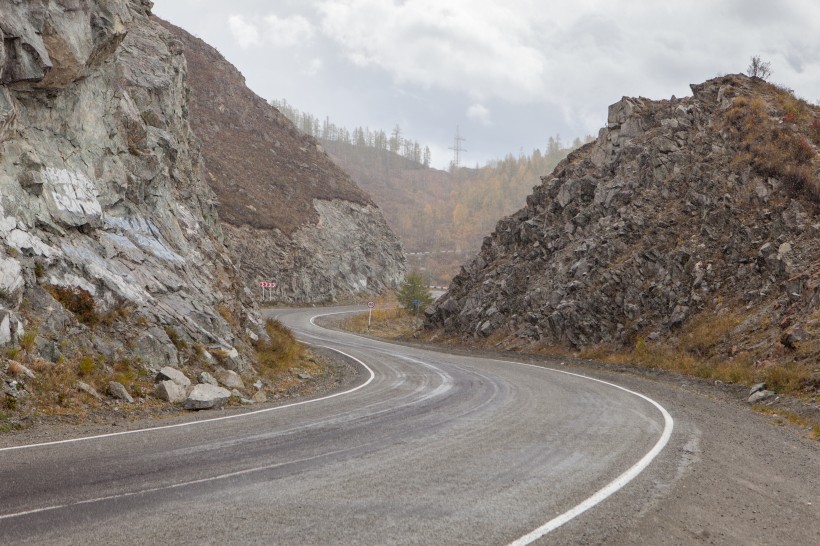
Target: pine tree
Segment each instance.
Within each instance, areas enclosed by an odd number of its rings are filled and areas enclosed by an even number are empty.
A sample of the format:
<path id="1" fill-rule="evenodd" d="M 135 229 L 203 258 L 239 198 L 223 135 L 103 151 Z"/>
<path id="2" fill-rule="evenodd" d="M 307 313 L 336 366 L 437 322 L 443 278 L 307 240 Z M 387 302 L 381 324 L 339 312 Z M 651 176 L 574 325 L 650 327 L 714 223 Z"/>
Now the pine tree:
<path id="1" fill-rule="evenodd" d="M 433 300 L 432 294 L 428 288 L 423 275 L 418 270 L 413 270 L 405 276 L 404 282 L 401 285 L 397 294 L 397 298 L 400 304 L 410 311 L 416 311 L 416 302 L 418 302 L 418 308 L 419 312 L 423 312 L 424 310 Z"/>

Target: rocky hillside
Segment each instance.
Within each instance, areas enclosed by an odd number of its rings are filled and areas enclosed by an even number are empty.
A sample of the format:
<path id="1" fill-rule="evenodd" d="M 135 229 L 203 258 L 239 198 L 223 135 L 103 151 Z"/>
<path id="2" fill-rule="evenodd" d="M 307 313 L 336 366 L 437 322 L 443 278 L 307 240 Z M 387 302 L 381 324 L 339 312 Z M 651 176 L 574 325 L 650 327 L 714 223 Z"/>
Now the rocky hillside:
<path id="1" fill-rule="evenodd" d="M 81 375 L 117 375 L 127 384 L 139 374 L 219 353 L 225 366 L 244 372 L 251 368 L 251 344 L 262 328 L 223 243 L 212 192 L 203 179 L 199 147 L 189 127 L 185 61 L 180 41 L 149 19 L 151 4 L 148 0 L 58 0 L 50 2 L 5 2 L 0 13 L 0 238 L 0 339 L 5 355 L 34 361 L 43 375 L 66 373 L 52 386 L 71 390 L 78 367 Z M 2 385 L 11 397 L 22 383 L 9 380 Z M 20 375 L 20 367 L 4 360 L 3 370 Z"/>
<path id="2" fill-rule="evenodd" d="M 527 199 L 527 207 L 500 221 L 475 260 L 464 266 L 446 295 L 427 313 L 426 328 L 465 338 L 486 339 L 499 346 L 531 348 L 557 344 L 577 348 L 600 344 L 644 348 L 655 343 L 675 346 L 706 359 L 731 360 L 739 368 L 766 368 L 785 363 L 802 364 L 801 385 L 810 389 L 820 384 L 816 361 L 820 348 L 820 258 L 818 202 L 820 198 L 820 109 L 794 97 L 791 92 L 759 80 L 734 74 L 692 86 L 693 97 L 660 101 L 626 97 L 610 107 L 607 127 L 601 130 L 597 140 L 570 154 Z"/>
<path id="3" fill-rule="evenodd" d="M 277 281 L 278 300 L 292 302 L 315 302 L 332 300 L 344 294 L 378 291 L 387 286 L 395 286 L 403 276 L 405 266 L 403 250 L 370 197 L 355 184 L 348 175 L 335 165 L 313 138 L 303 134 L 280 112 L 246 87 L 244 77 L 212 47 L 181 29 L 161 21 L 181 41 L 187 59 L 191 92 L 191 126 L 201 140 L 208 181 L 219 201 L 219 212 L 228 245 L 237 257 L 237 264 L 246 285 L 256 293 L 260 281 Z"/>

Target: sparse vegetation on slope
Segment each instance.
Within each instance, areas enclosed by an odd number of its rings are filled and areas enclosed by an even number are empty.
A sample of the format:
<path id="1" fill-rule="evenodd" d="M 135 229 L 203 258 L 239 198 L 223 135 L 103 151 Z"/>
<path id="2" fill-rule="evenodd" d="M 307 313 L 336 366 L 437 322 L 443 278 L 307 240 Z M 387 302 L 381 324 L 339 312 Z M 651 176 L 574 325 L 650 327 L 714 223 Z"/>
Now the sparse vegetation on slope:
<path id="1" fill-rule="evenodd" d="M 570 154 L 527 199 L 527 206 L 510 217 L 502 219 L 476 259 L 467 264 L 427 315 L 428 336 L 513 349 L 571 353 L 743 384 L 765 382 L 769 390 L 820 401 L 820 318 L 816 311 L 820 296 L 820 247 L 817 242 L 820 211 L 817 188 L 820 166 L 816 130 L 820 109 L 759 78 L 730 75 L 692 86 L 694 97 L 662 101 L 627 97 L 610 107 L 607 126 L 596 142 Z"/>

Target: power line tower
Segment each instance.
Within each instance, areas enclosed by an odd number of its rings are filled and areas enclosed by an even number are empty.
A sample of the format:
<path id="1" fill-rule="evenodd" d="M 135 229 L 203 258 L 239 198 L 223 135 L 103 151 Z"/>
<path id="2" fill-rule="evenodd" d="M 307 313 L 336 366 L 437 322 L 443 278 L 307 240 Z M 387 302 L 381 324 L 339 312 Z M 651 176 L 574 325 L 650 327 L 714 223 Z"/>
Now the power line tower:
<path id="1" fill-rule="evenodd" d="M 457 130 L 454 139 L 454 146 L 449 148 L 449 149 L 454 151 L 454 158 L 453 162 L 454 168 L 458 169 L 460 167 L 461 155 L 462 152 L 468 151 L 462 147 L 461 143 L 467 140 L 460 136 L 459 126 L 457 126 Z"/>

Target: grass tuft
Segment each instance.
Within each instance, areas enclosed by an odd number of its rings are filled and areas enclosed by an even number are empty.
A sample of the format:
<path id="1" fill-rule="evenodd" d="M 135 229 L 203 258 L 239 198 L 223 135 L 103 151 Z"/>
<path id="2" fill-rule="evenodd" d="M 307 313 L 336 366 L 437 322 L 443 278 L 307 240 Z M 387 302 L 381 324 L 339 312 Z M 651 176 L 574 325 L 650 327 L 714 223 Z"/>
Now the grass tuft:
<path id="1" fill-rule="evenodd" d="M 279 321 L 274 319 L 268 319 L 265 324 L 265 330 L 269 337 L 269 341 L 260 340 L 256 345 L 256 349 L 260 372 L 264 376 L 272 378 L 298 363 L 305 355 L 305 349 L 296 339 L 292 332 Z"/>
<path id="2" fill-rule="evenodd" d="M 100 319 L 95 307 L 95 301 L 91 293 L 81 288 L 56 285 L 49 285 L 45 287 L 57 301 L 76 316 L 79 321 L 87 325 L 92 327 L 98 323 Z"/>

